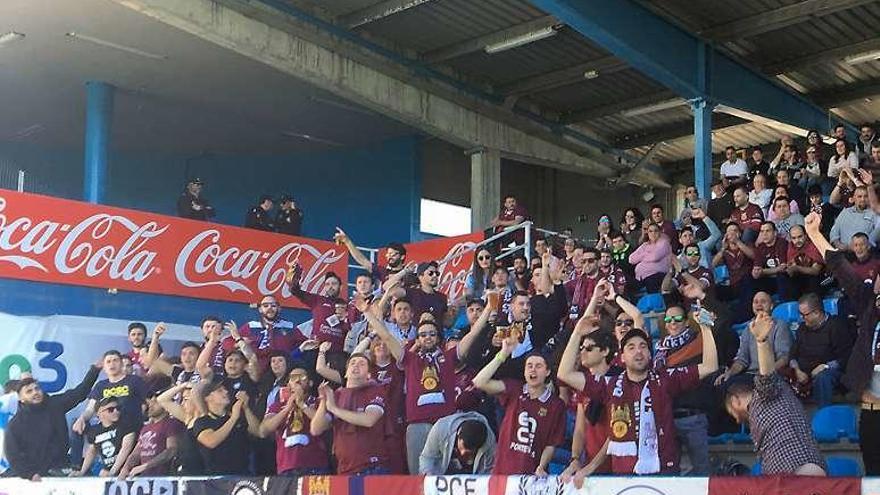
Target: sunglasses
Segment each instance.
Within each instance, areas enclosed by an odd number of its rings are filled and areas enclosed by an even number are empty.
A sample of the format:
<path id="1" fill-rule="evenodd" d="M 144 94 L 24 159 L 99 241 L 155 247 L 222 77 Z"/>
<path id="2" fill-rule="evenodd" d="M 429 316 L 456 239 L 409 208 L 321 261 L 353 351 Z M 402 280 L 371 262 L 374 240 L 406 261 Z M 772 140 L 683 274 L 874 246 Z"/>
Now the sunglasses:
<path id="1" fill-rule="evenodd" d="M 429 271 L 425 271 L 424 274 L 430 276 L 435 276 L 439 274 L 439 272 L 435 270 L 427 270 Z"/>
<path id="2" fill-rule="evenodd" d="M 615 323 L 616 326 L 633 326 L 634 324 L 634 320 L 630 319 L 626 319 L 622 320 L 616 320 Z"/>
<path id="3" fill-rule="evenodd" d="M 104 409 L 102 410 L 105 412 L 107 412 L 112 413 L 117 411 L 119 407 L 115 406 L 111 406 Z"/>
<path id="4" fill-rule="evenodd" d="M 435 337 L 439 334 L 436 332 L 418 332 L 417 335 L 419 337 Z"/>
<path id="5" fill-rule="evenodd" d="M 491 256 L 487 255 L 481 255 L 483 256 L 478 256 L 478 260 L 482 261 L 485 260 L 491 260 Z"/>
<path id="6" fill-rule="evenodd" d="M 696 256 L 700 254 L 698 250 L 694 251 L 686 251 L 686 255 L 689 256 Z"/>
<path id="7" fill-rule="evenodd" d="M 664 317 L 664 322 L 668 323 L 675 322 L 682 322 L 686 319 L 684 315 L 676 315 L 674 316 L 668 316 Z"/>

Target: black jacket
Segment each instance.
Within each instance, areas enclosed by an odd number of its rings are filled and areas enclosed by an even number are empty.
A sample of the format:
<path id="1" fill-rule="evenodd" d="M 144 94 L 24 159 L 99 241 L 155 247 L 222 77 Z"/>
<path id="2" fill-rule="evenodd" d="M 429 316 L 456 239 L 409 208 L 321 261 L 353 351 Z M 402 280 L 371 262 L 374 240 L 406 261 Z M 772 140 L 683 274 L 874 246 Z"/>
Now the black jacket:
<path id="1" fill-rule="evenodd" d="M 92 366 L 80 384 L 74 388 L 62 393 L 45 397 L 41 404 L 34 405 L 20 404 L 17 412 L 6 427 L 5 452 L 10 464 L 10 471 L 16 476 L 29 479 L 35 474 L 47 477 L 49 469 L 69 467 L 70 462 L 67 454 L 69 447 L 68 427 L 65 414 L 84 400 L 97 380 L 100 369 Z"/>

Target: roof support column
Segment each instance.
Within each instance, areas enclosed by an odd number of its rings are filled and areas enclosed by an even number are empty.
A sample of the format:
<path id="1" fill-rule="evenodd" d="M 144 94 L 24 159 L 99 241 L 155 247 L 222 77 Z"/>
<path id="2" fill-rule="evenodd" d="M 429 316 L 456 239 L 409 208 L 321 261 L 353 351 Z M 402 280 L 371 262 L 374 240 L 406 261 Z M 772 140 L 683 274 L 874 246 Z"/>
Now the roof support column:
<path id="1" fill-rule="evenodd" d="M 103 203 L 105 196 L 106 183 L 108 164 L 107 166 L 114 102 L 114 87 L 108 83 L 96 81 L 88 81 L 86 85 L 87 98 L 86 105 L 86 117 L 84 171 L 84 199 L 91 203 Z"/>
<path id="2" fill-rule="evenodd" d="M 712 181 L 712 118 L 714 103 L 706 97 L 699 97 L 691 102 L 694 118 L 694 173 L 695 185 L 701 198 L 711 199 L 710 189 Z M 710 48 L 702 41 L 697 44 L 696 57 L 696 63 L 697 87 L 701 94 L 706 95 L 711 94 L 710 82 L 712 69 L 711 64 L 712 60 Z"/>
<path id="3" fill-rule="evenodd" d="M 500 196 L 501 174 L 501 157 L 498 150 L 486 149 L 471 154 L 471 226 L 473 231 L 478 231 L 487 228 L 492 220 L 497 214 L 501 200 Z"/>

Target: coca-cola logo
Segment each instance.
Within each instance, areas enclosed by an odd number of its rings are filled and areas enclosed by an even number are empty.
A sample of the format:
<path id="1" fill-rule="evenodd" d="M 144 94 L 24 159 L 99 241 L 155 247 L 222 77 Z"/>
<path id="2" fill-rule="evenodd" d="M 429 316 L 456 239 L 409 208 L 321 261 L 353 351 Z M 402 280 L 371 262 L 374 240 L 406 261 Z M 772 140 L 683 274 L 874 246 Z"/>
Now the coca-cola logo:
<path id="1" fill-rule="evenodd" d="M 295 260 L 314 258 L 315 262 L 302 274 L 301 285 L 307 291 L 319 293 L 324 283 L 324 275 L 330 265 L 342 259 L 348 254 L 331 249 L 323 252 L 308 244 L 296 243 L 288 243 L 272 252 L 249 249 L 242 249 L 234 246 L 223 247 L 221 243 L 221 232 L 212 229 L 201 232 L 186 243 L 177 257 L 175 264 L 175 276 L 182 285 L 194 288 L 212 286 L 223 286 L 231 292 L 242 291 L 253 295 L 253 289 L 243 282 L 257 275 L 256 284 L 257 293 L 264 295 L 280 293 L 285 298 L 292 296 L 284 281 L 285 274 L 289 263 Z"/>
<path id="2" fill-rule="evenodd" d="M 321 292 L 327 271 L 333 269 L 345 280 L 348 253 L 332 243 L 251 231 L 132 211 L 101 207 L 72 201 L 8 192 L 0 200 L 0 276 L 44 281 L 206 298 L 251 301 L 262 295 L 277 294 L 287 299 L 292 295 L 284 282 L 288 264 L 296 259 L 303 268 L 301 287 L 307 291 Z"/>
<path id="3" fill-rule="evenodd" d="M 449 300 L 454 300 L 463 295 L 468 275 L 472 268 L 472 255 L 477 243 L 470 241 L 465 241 L 452 244 L 444 256 L 437 258 L 438 266 L 440 274 L 439 279 L 438 291 L 446 294 Z M 428 260 L 410 261 L 407 266 L 413 267 L 418 263 Z"/>

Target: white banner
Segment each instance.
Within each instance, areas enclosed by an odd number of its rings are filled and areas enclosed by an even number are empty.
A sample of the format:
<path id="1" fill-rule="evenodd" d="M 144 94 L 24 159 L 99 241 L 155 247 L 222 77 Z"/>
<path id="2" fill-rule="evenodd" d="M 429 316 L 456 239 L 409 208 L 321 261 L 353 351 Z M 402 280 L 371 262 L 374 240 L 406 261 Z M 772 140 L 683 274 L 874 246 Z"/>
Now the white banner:
<path id="1" fill-rule="evenodd" d="M 642 477 L 627 478 L 623 477 L 591 477 L 586 480 L 582 488 L 578 489 L 571 483 L 563 484 L 560 478 L 553 476 L 544 477 L 528 476 L 508 476 L 505 485 L 505 495 L 684 495 L 708 495 L 708 478 Z"/>
<path id="2" fill-rule="evenodd" d="M 481 495 L 490 493 L 489 484 L 490 476 L 482 475 L 452 475 L 448 476 L 425 476 L 423 484 L 423 489 L 424 495 Z"/>

